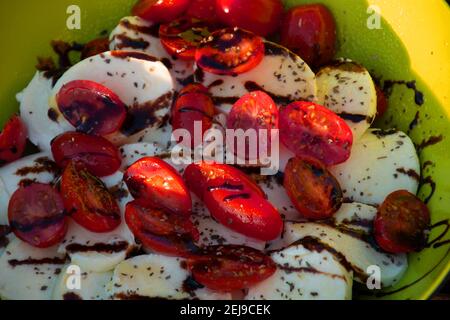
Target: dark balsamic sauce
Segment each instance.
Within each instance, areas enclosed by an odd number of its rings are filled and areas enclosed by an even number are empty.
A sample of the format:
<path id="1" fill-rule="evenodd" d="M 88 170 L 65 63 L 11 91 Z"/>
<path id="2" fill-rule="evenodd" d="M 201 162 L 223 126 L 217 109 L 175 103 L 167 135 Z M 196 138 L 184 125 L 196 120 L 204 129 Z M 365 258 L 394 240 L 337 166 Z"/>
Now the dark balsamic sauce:
<path id="1" fill-rule="evenodd" d="M 229 202 L 238 199 L 249 199 L 251 198 L 251 194 L 247 193 L 238 193 L 240 194 L 235 194 L 224 197 L 223 201 L 225 202 Z"/>
<path id="2" fill-rule="evenodd" d="M 427 147 L 432 146 L 439 143 L 444 139 L 442 135 L 438 135 L 440 136 L 432 136 L 427 139 L 423 140 L 421 143 L 416 146 L 416 148 L 419 154 L 424 149 Z"/>
<path id="3" fill-rule="evenodd" d="M 10 234 L 11 230 L 9 226 L 4 225 L 0 225 L 0 248 L 5 248 L 9 243 L 9 241 L 7 237 Z"/>
<path id="4" fill-rule="evenodd" d="M 111 51 L 111 55 L 114 57 L 118 58 L 123 59 L 133 58 L 143 60 L 154 62 L 158 61 L 160 60 L 152 56 L 142 52 L 130 51 L 114 50 L 116 51 Z"/>
<path id="5" fill-rule="evenodd" d="M 216 186 L 211 186 L 207 188 L 207 191 L 210 192 L 218 190 L 224 190 L 237 191 L 241 191 L 244 189 L 244 185 L 233 185 L 227 182 L 224 183 L 224 184 Z"/>
<path id="6" fill-rule="evenodd" d="M 121 42 L 116 45 L 118 49 L 130 48 L 143 50 L 149 47 L 150 43 L 146 41 L 142 38 L 131 38 L 125 35 L 117 35 L 116 38 Z"/>
<path id="7" fill-rule="evenodd" d="M 417 89 L 416 82 L 415 80 L 411 81 L 407 81 L 399 80 L 401 81 L 393 80 L 385 80 L 383 86 L 383 90 L 388 97 L 392 94 L 393 86 L 396 85 L 404 85 L 409 89 L 410 89 L 414 91 L 414 100 L 416 105 L 421 106 L 424 104 L 424 96 L 423 92 L 422 92 Z"/>
<path id="8" fill-rule="evenodd" d="M 48 115 L 48 118 L 54 122 L 58 122 L 58 119 L 59 115 L 57 111 L 53 108 L 49 108 L 47 115 Z"/>
<path id="9" fill-rule="evenodd" d="M 77 294 L 72 292 L 68 292 L 63 295 L 63 300 L 84 300 Z"/>
<path id="10" fill-rule="evenodd" d="M 265 93 L 271 97 L 274 101 L 276 103 L 280 105 L 286 105 L 292 102 L 292 97 L 288 96 L 283 96 L 277 95 L 266 90 L 261 86 L 255 82 L 253 81 L 247 81 L 244 85 L 245 89 L 250 92 L 253 91 L 261 91 Z"/>
<path id="11" fill-rule="evenodd" d="M 430 175 L 426 177 L 422 178 L 420 183 L 420 187 L 419 189 L 423 187 L 425 185 L 429 185 L 431 189 L 430 194 L 424 199 L 424 203 L 427 204 L 429 203 L 433 196 L 436 190 L 436 184 Z"/>
<path id="12" fill-rule="evenodd" d="M 66 262 L 66 258 L 60 258 L 57 257 L 53 258 L 49 258 L 37 259 L 29 258 L 24 260 L 20 260 L 12 259 L 14 260 L 9 260 L 8 262 L 14 269 L 16 266 L 29 265 L 40 265 L 47 264 L 60 265 L 64 265 Z"/>
<path id="13" fill-rule="evenodd" d="M 55 162 L 46 157 L 42 157 L 35 160 L 35 165 L 30 167 L 25 167 L 18 169 L 15 173 L 16 175 L 21 176 L 25 176 L 29 174 L 37 174 L 47 172 L 52 173 L 56 175 L 60 173 L 60 169 Z"/>
<path id="14" fill-rule="evenodd" d="M 421 112 L 417 111 L 414 118 L 410 124 L 409 124 L 407 133 L 410 134 L 412 130 L 414 130 L 417 125 L 419 124 L 420 113 Z"/>
<path id="15" fill-rule="evenodd" d="M 140 33 L 146 34 L 155 37 L 155 38 L 159 38 L 159 31 L 160 25 L 158 24 L 153 25 L 149 27 L 132 24 L 129 20 L 123 20 L 120 23 L 120 25 L 126 28 L 134 31 Z"/>
<path id="16" fill-rule="evenodd" d="M 442 246 L 450 243 L 450 240 L 446 240 L 442 241 L 440 240 L 446 236 L 450 229 L 450 221 L 447 219 L 438 222 L 429 227 L 430 231 L 436 228 L 442 227 L 443 226 L 445 227 L 443 231 L 435 238 L 429 242 L 428 241 L 427 247 L 438 248 Z"/>
<path id="17" fill-rule="evenodd" d="M 417 181 L 420 182 L 421 177 L 420 176 L 415 170 L 411 169 L 407 170 L 404 168 L 398 168 L 396 171 L 399 173 L 404 174 Z"/>
<path id="18" fill-rule="evenodd" d="M 128 249 L 129 244 L 124 241 L 123 241 L 111 244 L 101 243 L 97 243 L 93 245 L 83 245 L 75 243 L 67 245 L 65 250 L 69 253 L 84 252 L 88 252 L 111 253 L 115 253 L 123 251 Z"/>
<path id="19" fill-rule="evenodd" d="M 372 117 L 369 117 L 365 115 L 355 114 L 351 114 L 343 112 L 336 114 L 342 119 L 350 121 L 354 123 L 359 123 L 365 121 L 369 123 L 372 123 L 373 119 Z"/>

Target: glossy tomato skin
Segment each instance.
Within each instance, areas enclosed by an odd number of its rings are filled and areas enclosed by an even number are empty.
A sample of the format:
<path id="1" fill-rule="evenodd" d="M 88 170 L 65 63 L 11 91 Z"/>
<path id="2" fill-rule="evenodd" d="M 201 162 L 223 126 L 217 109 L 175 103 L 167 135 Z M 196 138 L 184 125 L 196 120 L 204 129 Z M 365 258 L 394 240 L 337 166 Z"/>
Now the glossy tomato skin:
<path id="1" fill-rule="evenodd" d="M 343 194 L 339 184 L 335 177 L 329 172 L 325 166 L 316 160 L 312 159 L 291 158 L 287 164 L 284 175 L 284 186 L 287 193 L 294 205 L 300 213 L 302 217 L 313 220 L 317 220 L 330 218 L 338 211 L 342 204 L 343 200 Z"/>
<path id="2" fill-rule="evenodd" d="M 66 210 L 77 223 L 90 231 L 98 233 L 110 232 L 117 228 L 121 222 L 121 216 L 120 209 L 116 200 L 101 181 L 89 173 L 84 167 L 82 163 L 76 163 L 72 160 L 66 167 L 62 175 L 60 188 Z"/>
<path id="3" fill-rule="evenodd" d="M 377 84 L 375 87 L 376 88 L 377 100 L 377 117 L 380 117 L 384 115 L 388 108 L 388 101 L 386 96 L 382 90 Z"/>
<path id="4" fill-rule="evenodd" d="M 124 175 L 124 180 L 127 185 L 130 192 L 134 198 L 142 200 L 157 208 L 161 208 L 177 214 L 186 216 L 190 216 L 192 209 L 192 202 L 190 193 L 183 180 L 176 170 L 164 161 L 156 157 L 146 157 L 140 159 L 128 168 Z"/>
<path id="5" fill-rule="evenodd" d="M 254 68 L 259 65 L 263 58 L 265 53 L 265 46 L 262 38 L 248 31 L 237 28 L 228 28 L 215 31 L 200 44 L 195 54 L 195 59 L 198 66 L 208 72 L 219 75 L 231 75 L 235 76 L 246 72 Z"/>
<path id="6" fill-rule="evenodd" d="M 34 183 L 29 185 L 25 185 L 19 188 L 11 197 L 8 208 L 8 217 L 11 228 L 15 235 L 23 241 L 37 248 L 46 248 L 58 244 L 64 237 L 67 231 L 67 220 L 62 197 L 52 186 L 38 183 Z"/>
<path id="7" fill-rule="evenodd" d="M 426 205 L 414 195 L 405 190 L 401 190 L 392 193 L 388 196 L 379 208 L 374 224 L 374 236 L 379 246 L 384 250 L 390 253 L 408 253 L 420 251 L 427 245 L 427 236 L 426 232 L 429 228 L 430 222 L 430 214 Z"/>
<path id="8" fill-rule="evenodd" d="M 27 140 L 28 134 L 27 128 L 18 115 L 16 115 L 8 120 L 3 129 L 0 133 L 0 165 L 7 163 L 12 162 L 18 159 L 22 156 L 25 149 Z"/>
<path id="9" fill-rule="evenodd" d="M 87 170 L 92 174 L 98 177 L 102 177 L 114 174 L 121 167 L 121 156 L 117 148 L 110 141 L 98 136 L 93 136 L 75 132 L 68 132 L 57 137 L 52 141 L 51 146 L 52 153 L 55 160 L 59 167 L 65 168 L 70 161 L 82 162 Z"/>
<path id="10" fill-rule="evenodd" d="M 276 266 L 270 257 L 255 249 L 243 246 L 231 245 L 222 246 L 211 246 L 203 249 L 200 255 L 188 261 L 188 266 L 192 273 L 194 279 L 199 283 L 210 289 L 225 292 L 229 292 L 248 288 L 268 278 L 274 274 L 276 270 Z"/>
<path id="11" fill-rule="evenodd" d="M 326 165 L 334 165 L 344 162 L 350 157 L 351 149 L 353 142 L 353 134 L 346 122 L 334 113 L 323 106 L 309 102 L 300 101 L 281 108 L 280 113 L 280 139 L 286 147 L 300 157 L 309 157 L 317 159 Z"/>
<path id="12" fill-rule="evenodd" d="M 98 83 L 87 80 L 74 80 L 64 85 L 56 95 L 57 104 L 60 111 L 68 122 L 75 127 L 77 131 L 94 135 L 107 135 L 115 132 L 119 130 L 124 122 L 126 117 L 126 106 L 115 93 L 108 88 Z"/>
<path id="13" fill-rule="evenodd" d="M 336 27 L 333 15 L 326 7 L 320 4 L 312 4 L 310 5 L 304 5 L 292 8 L 286 15 L 283 21 L 281 29 L 281 44 L 296 53 L 312 67 L 318 67 L 331 61 L 334 57 L 336 50 Z"/>
<path id="14" fill-rule="evenodd" d="M 173 130 L 181 129 L 185 129 L 189 131 L 192 140 L 186 142 L 188 146 L 193 147 L 203 142 L 203 139 L 199 141 L 195 141 L 194 137 L 195 135 L 195 124 L 201 124 L 201 137 L 203 137 L 204 133 L 212 127 L 213 122 L 213 118 L 215 114 L 215 107 L 213 101 L 206 88 L 199 84 L 190 84 L 181 91 L 172 108 L 172 123 Z"/>
<path id="15" fill-rule="evenodd" d="M 134 200 L 126 205 L 125 219 L 127 224 L 135 236 L 143 245 L 147 249 L 160 253 L 184 257 L 188 257 L 196 253 L 198 250 L 194 242 L 199 240 L 199 233 L 194 224 L 190 221 L 188 217 L 175 214 L 165 210 L 156 208 L 141 200 Z"/>
<path id="16" fill-rule="evenodd" d="M 217 0 L 217 14 L 220 20 L 225 24 L 231 27 L 239 27 L 254 32 L 254 33 L 264 37 L 273 34 L 279 27 L 284 10 L 282 2 L 279 0 L 253 0 L 249 1 L 235 0 Z"/>
<path id="17" fill-rule="evenodd" d="M 216 10 L 216 0 L 190 0 L 191 3 L 186 13 L 187 17 L 194 18 L 212 23 L 217 23 L 218 21 Z"/>
<path id="18" fill-rule="evenodd" d="M 132 10 L 132 14 L 148 21 L 156 23 L 164 23 L 169 22 L 181 16 L 185 12 L 189 5 L 190 0 L 139 0 L 133 8 Z"/>

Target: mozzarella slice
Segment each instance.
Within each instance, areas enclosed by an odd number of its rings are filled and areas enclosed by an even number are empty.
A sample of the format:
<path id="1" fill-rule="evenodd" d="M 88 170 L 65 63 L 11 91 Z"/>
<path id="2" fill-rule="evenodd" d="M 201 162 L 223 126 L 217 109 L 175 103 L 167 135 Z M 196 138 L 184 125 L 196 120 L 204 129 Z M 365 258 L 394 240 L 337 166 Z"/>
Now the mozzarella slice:
<path id="1" fill-rule="evenodd" d="M 335 213 L 333 217 L 337 225 L 341 225 L 347 228 L 358 231 L 364 232 L 369 235 L 372 230 L 372 225 L 377 213 L 376 207 L 371 206 L 359 203 L 354 202 L 352 203 L 343 203 L 340 209 Z"/>
<path id="2" fill-rule="evenodd" d="M 159 26 L 135 16 L 131 16 L 122 18 L 118 25 L 110 35 L 110 50 L 128 50 L 141 51 L 149 54 L 161 60 L 168 68 L 175 81 L 175 86 L 177 91 L 181 89 L 186 81 L 192 77 L 194 70 L 194 64 L 193 62 L 176 59 L 169 55 L 162 45 L 158 35 Z"/>
<path id="3" fill-rule="evenodd" d="M 388 287 L 396 283 L 402 277 L 408 266 L 407 257 L 405 254 L 394 255 L 382 252 L 363 239 L 364 237 L 358 236 L 358 232 L 351 233 L 347 232 L 343 232 L 331 226 L 318 223 L 293 223 L 289 222 L 285 224 L 283 236 L 285 243 L 293 243 L 304 239 L 313 238 L 319 240 L 324 245 L 323 249 L 330 252 L 336 251 L 342 255 L 354 271 L 356 280 L 360 282 L 365 283 L 370 272 L 369 267 L 375 266 L 380 268 L 381 280 L 382 287 Z"/>
<path id="4" fill-rule="evenodd" d="M 39 249 L 32 247 L 18 239 L 14 239 L 7 247 L 4 254 L 0 258 L 0 298 L 11 300 L 49 300 L 51 297 L 56 278 L 65 263 L 64 255 L 58 254 L 55 247 L 44 249 Z"/>
<path id="5" fill-rule="evenodd" d="M 62 271 L 56 281 L 52 296 L 52 300 L 105 300 L 109 299 L 106 289 L 107 284 L 111 281 L 112 276 L 112 272 L 97 273 L 93 272 L 82 272 L 80 279 L 80 289 L 69 289 L 68 284 L 70 283 L 72 274 L 70 273 L 69 264 Z"/>
<path id="6" fill-rule="evenodd" d="M 375 118 L 377 110 L 377 97 L 374 83 L 368 71 L 362 66 L 349 60 L 339 60 L 334 64 L 322 68 L 317 75 L 317 99 L 319 104 L 323 105 L 341 116 L 353 130 L 354 141 L 357 141 L 370 127 Z"/>
<path id="7" fill-rule="evenodd" d="M 280 102 L 284 103 L 292 101 L 303 100 L 314 101 L 316 93 L 316 82 L 314 74 L 306 63 L 299 57 L 285 48 L 271 42 L 265 41 L 265 56 L 260 64 L 253 69 L 245 73 L 235 77 L 231 76 L 223 76 L 205 72 L 200 69 L 196 70 L 196 80 L 210 88 L 210 92 L 215 99 L 217 105 L 221 111 L 228 113 L 233 103 L 245 94 L 252 91 L 262 90 L 267 92 L 276 98 L 276 102 Z"/>
<path id="8" fill-rule="evenodd" d="M 17 94 L 17 99 L 20 104 L 20 115 L 28 130 L 28 134 L 30 141 L 42 150 L 50 150 L 50 144 L 53 138 L 65 131 L 70 130 L 70 126 L 67 124 L 63 124 L 53 117 L 56 113 L 51 109 L 49 107 L 49 100 L 52 90 L 52 79 L 46 78 L 42 72 L 36 72 L 36 74 L 28 85 L 21 93 Z"/>
<path id="9" fill-rule="evenodd" d="M 6 187 L 2 179 L 0 177 L 0 226 L 3 225 L 9 225 L 8 214 L 8 207 L 10 196 L 6 189 Z"/>
<path id="10" fill-rule="evenodd" d="M 250 288 L 246 298 L 248 300 L 347 300 L 352 298 L 352 271 L 347 270 L 332 254 L 326 251 L 320 251 L 312 249 L 308 249 L 302 245 L 294 245 L 280 251 L 274 252 L 271 256 L 277 266 L 277 270 L 274 275 L 262 282 Z"/>
<path id="11" fill-rule="evenodd" d="M 399 131 L 383 131 L 379 129 L 370 130 L 353 146 L 350 158 L 344 163 L 330 168 L 331 173 L 336 177 L 340 184 L 343 191 L 344 196 L 350 200 L 371 205 L 380 205 L 388 195 L 393 192 L 399 190 L 407 190 L 414 194 L 417 192 L 420 178 L 420 163 L 413 143 L 409 137 L 404 133 Z"/>

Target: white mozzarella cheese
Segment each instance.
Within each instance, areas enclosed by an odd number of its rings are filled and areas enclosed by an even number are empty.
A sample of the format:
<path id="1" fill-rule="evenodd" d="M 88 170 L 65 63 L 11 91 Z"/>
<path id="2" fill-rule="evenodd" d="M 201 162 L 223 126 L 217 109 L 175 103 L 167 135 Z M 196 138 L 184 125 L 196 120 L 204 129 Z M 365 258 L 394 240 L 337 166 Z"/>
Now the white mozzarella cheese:
<path id="1" fill-rule="evenodd" d="M 127 144 L 123 146 L 119 149 L 122 155 L 122 169 L 125 169 L 133 164 L 140 159 L 146 157 L 153 157 L 165 154 L 167 154 L 167 150 L 160 144 L 155 142 L 156 143 L 146 143 L 142 142 L 142 143 Z"/>
<path id="2" fill-rule="evenodd" d="M 7 247 L 4 253 L 0 258 L 0 298 L 11 300 L 47 300 L 51 299 L 53 289 L 57 276 L 61 271 L 61 269 L 65 263 L 64 255 L 58 254 L 56 247 L 44 249 L 39 249 L 32 247 L 18 239 L 14 239 Z"/>
<path id="3" fill-rule="evenodd" d="M 82 272 L 80 276 L 79 289 L 73 289 L 67 284 L 71 284 L 71 276 L 74 276 L 69 269 L 70 265 L 67 265 L 62 271 L 56 281 L 52 296 L 52 300 L 105 300 L 110 299 L 106 289 L 107 284 L 111 281 L 112 276 L 112 272 L 97 273 L 95 272 Z"/>
<path id="4" fill-rule="evenodd" d="M 6 187 L 3 181 L 0 176 L 0 226 L 3 225 L 9 225 L 8 214 L 8 207 L 10 196 L 6 189 Z"/>
<path id="5" fill-rule="evenodd" d="M 405 133 L 397 131 L 383 131 L 379 129 L 371 129 L 353 146 L 350 158 L 344 163 L 330 168 L 331 173 L 335 176 L 340 184 L 343 191 L 344 197 L 350 200 L 371 205 L 380 205 L 388 195 L 395 191 L 404 189 L 414 194 L 418 191 L 420 175 L 420 163 L 413 142 Z"/>
<path id="6" fill-rule="evenodd" d="M 287 222 L 285 226 L 283 237 L 286 244 L 293 243 L 300 240 L 311 237 L 318 240 L 327 247 L 331 248 L 344 256 L 346 261 L 350 264 L 354 272 L 355 280 L 365 283 L 367 278 L 371 273 L 369 267 L 376 266 L 380 268 L 381 278 L 381 283 L 383 287 L 391 286 L 401 279 L 408 266 L 407 257 L 405 254 L 394 255 L 382 252 L 367 241 L 364 240 L 363 237 L 359 237 L 357 231 L 352 235 L 347 232 L 343 232 L 331 226 L 318 223 L 295 223 Z"/>
<path id="7" fill-rule="evenodd" d="M 377 211 L 376 207 L 367 205 L 360 203 L 352 202 L 354 203 L 343 203 L 340 209 L 335 213 L 333 217 L 337 225 L 341 225 L 350 229 L 364 232 L 368 234 L 371 232 L 372 228 L 373 221 L 376 217 Z"/>
<path id="8" fill-rule="evenodd" d="M 370 127 L 375 118 L 377 110 L 377 96 L 374 83 L 368 71 L 362 66 L 349 60 L 341 60 L 331 65 L 322 68 L 317 75 L 317 97 L 318 103 L 328 108 L 342 117 L 352 129 L 355 142 L 359 139 Z"/>
<path id="9" fill-rule="evenodd" d="M 196 71 L 196 80 L 204 84 L 206 87 L 210 87 L 210 91 L 216 101 L 216 105 L 224 112 L 228 113 L 233 103 L 230 100 L 236 101 L 246 93 L 257 90 L 263 90 L 284 101 L 292 101 L 303 100 L 314 101 L 316 93 L 316 82 L 314 74 L 306 63 L 299 57 L 285 48 L 270 42 L 265 41 L 266 54 L 261 63 L 253 69 L 237 76 L 225 76 L 217 75 L 199 70 Z"/>

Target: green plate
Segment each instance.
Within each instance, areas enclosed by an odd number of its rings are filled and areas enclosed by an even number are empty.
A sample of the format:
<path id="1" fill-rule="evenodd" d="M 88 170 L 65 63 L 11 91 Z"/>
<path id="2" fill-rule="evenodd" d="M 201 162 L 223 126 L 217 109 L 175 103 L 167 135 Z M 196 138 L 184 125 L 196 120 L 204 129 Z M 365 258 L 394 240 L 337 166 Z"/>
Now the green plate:
<path id="1" fill-rule="evenodd" d="M 316 0 L 310 1 L 286 0 L 288 6 L 311 2 L 322 2 L 332 10 L 337 20 L 339 45 L 339 56 L 350 58 L 363 63 L 379 80 L 416 81 L 417 90 L 424 94 L 424 103 L 419 107 L 415 102 L 416 95 L 413 89 L 401 84 L 394 85 L 390 99 L 390 110 L 378 124 L 381 128 L 396 127 L 410 134 L 416 144 L 424 146 L 427 141 L 435 142 L 443 138 L 440 142 L 420 149 L 420 157 L 424 170 L 420 195 L 424 200 L 435 190 L 429 202 L 433 223 L 450 219 L 450 136 L 450 36 L 450 11 L 446 3 L 440 0 Z M 0 37 L 2 44 L 0 55 L 0 126 L 19 108 L 14 95 L 23 88 L 33 76 L 37 56 L 51 56 L 50 40 L 59 39 L 82 42 L 97 37 L 104 30 L 110 31 L 121 17 L 128 14 L 134 0 L 41 0 L 37 1 L 0 1 Z M 410 267 L 404 278 L 396 287 L 387 289 L 388 293 L 377 298 L 398 299 L 427 299 L 442 284 L 450 270 L 449 243 L 435 248 L 431 248 L 409 256 Z M 70 5 L 78 5 L 81 11 L 81 30 L 69 30 L 65 23 L 70 15 L 66 12 Z M 431 240 L 443 233 L 446 225 L 432 229 Z M 381 14 L 378 18 L 373 10 L 367 9 L 374 4 Z M 441 240 L 449 240 L 450 234 L 445 234 Z M 417 114 L 419 120 L 414 122 Z"/>

